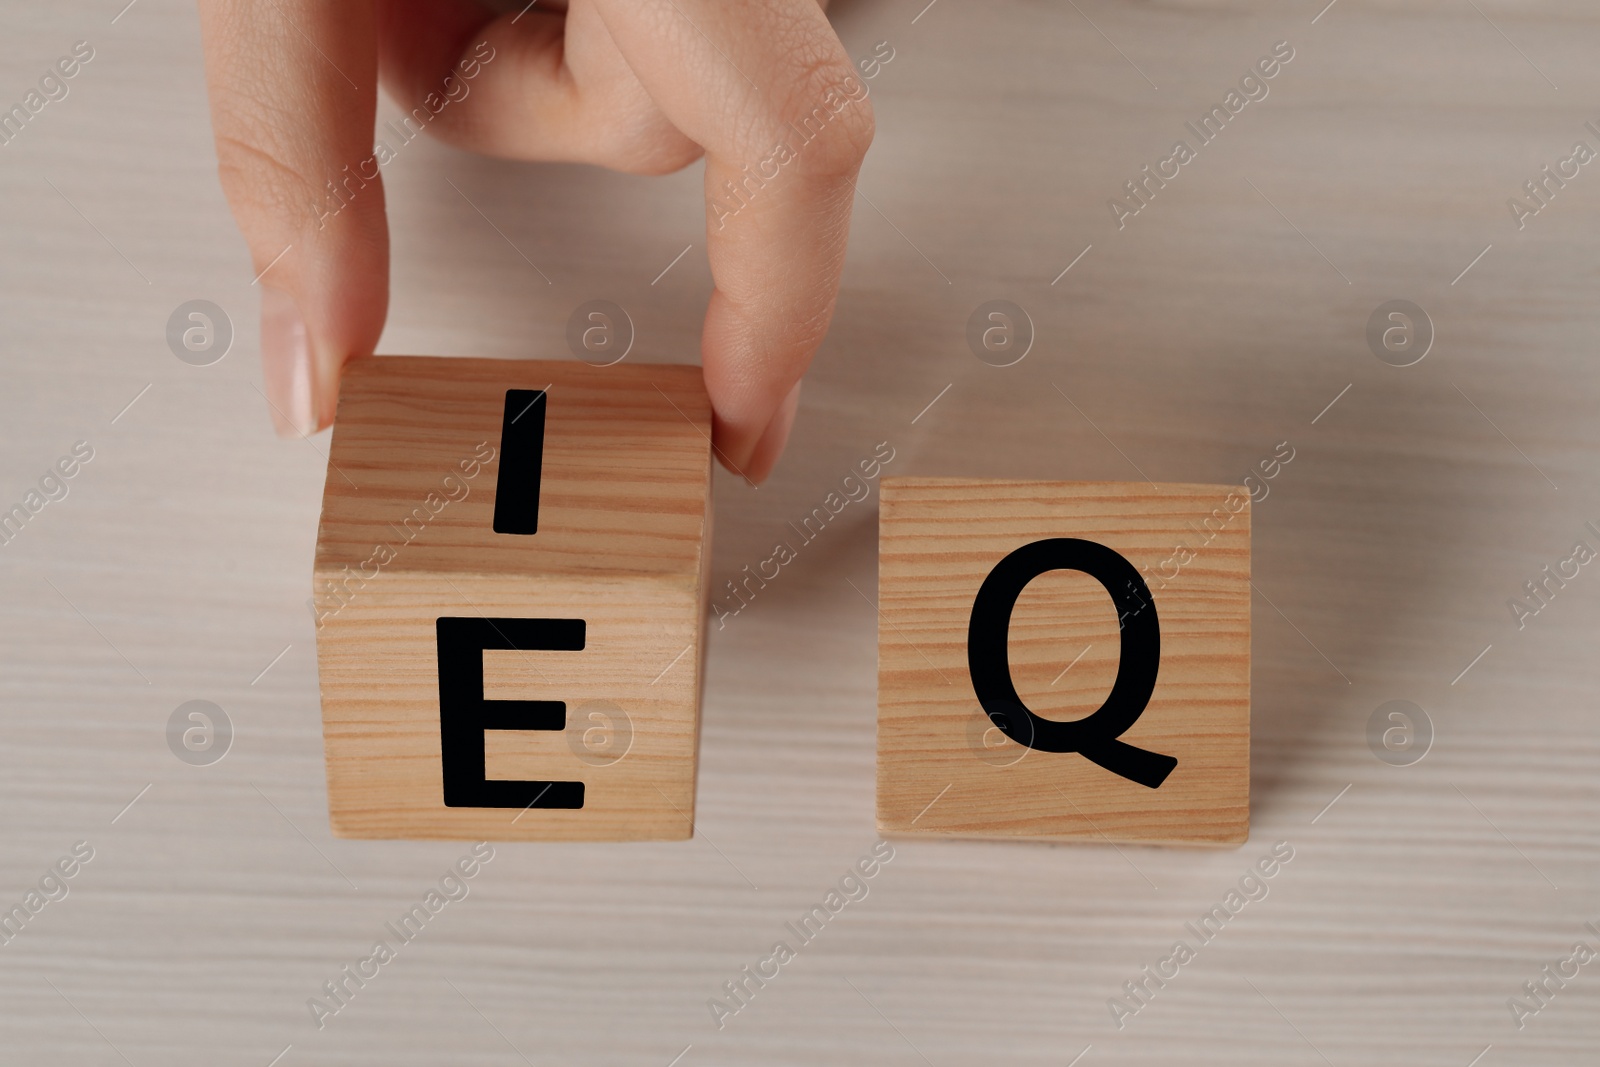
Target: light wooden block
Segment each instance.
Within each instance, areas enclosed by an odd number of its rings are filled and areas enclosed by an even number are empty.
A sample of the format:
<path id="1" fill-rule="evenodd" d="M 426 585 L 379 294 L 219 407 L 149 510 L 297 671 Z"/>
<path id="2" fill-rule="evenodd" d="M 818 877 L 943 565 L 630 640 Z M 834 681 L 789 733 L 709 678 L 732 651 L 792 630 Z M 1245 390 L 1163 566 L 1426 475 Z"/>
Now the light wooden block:
<path id="1" fill-rule="evenodd" d="M 693 830 L 711 504 L 710 407 L 699 367 L 396 357 L 353 361 L 345 373 L 332 440 L 316 553 L 314 597 L 331 825 L 346 837 L 607 840 L 689 838 Z M 450 756 L 456 787 L 447 798 L 442 753 Z M 484 787 L 472 786 L 480 738 Z M 543 416 L 537 449 L 530 429 Z"/>
<path id="2" fill-rule="evenodd" d="M 1090 840 L 1212 846 L 1237 845 L 1247 839 L 1249 822 L 1250 496 L 1241 486 L 1132 483 L 1043 482 L 890 476 L 882 481 L 879 573 L 878 826 L 886 834 Z M 1151 659 L 1151 624 L 1160 645 L 1147 702 L 1125 728 L 1100 728 L 1121 709 L 1125 719 L 1139 705 L 1139 663 Z M 975 686 L 968 647 L 977 597 L 995 571 L 982 609 L 977 645 L 983 681 Z M 1011 702 L 993 657 L 1006 648 L 1015 697 L 1038 721 Z M 1100 763 L 1080 751 L 1046 751 L 1012 739 L 1012 732 L 1043 745 L 1056 742 L 1092 748 Z M 1002 729 L 980 702 L 980 687 L 1009 729 Z M 1007 581 L 1017 594 L 1005 635 Z M 1104 581 L 1072 566 L 1076 560 L 1106 574 Z M 1104 762 L 1147 779 L 1145 784 L 1105 768 Z M 1100 550 L 1053 541 L 1090 542 Z M 1082 719 L 1086 727 L 1052 725 Z"/>

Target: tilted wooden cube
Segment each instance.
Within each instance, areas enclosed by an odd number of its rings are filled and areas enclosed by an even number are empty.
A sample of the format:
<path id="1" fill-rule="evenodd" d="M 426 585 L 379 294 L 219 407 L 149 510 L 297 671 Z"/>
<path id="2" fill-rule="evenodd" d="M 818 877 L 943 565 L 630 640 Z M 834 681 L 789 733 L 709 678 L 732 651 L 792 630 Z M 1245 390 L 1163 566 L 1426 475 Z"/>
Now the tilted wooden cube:
<path id="1" fill-rule="evenodd" d="M 1244 842 L 1249 829 L 1250 497 L 1241 486 L 1017 481 L 896 477 L 882 480 L 879 575 L 878 824 L 883 833 L 1227 846 Z"/>
<path id="2" fill-rule="evenodd" d="M 331 825 L 348 837 L 608 840 L 689 838 L 693 827 L 710 521 L 710 407 L 699 367 L 375 356 L 348 364 L 333 433 L 315 561 L 314 596 Z"/>

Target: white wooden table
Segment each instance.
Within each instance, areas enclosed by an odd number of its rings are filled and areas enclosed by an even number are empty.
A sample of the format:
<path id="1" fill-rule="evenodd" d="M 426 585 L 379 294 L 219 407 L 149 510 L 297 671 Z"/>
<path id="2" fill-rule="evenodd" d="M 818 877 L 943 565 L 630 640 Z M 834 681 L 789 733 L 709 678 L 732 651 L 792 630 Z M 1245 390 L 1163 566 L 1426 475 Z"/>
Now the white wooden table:
<path id="1" fill-rule="evenodd" d="M 895 57 L 872 82 L 880 133 L 866 167 L 836 323 L 812 371 L 788 459 L 758 493 L 720 474 L 714 573 L 719 588 L 883 440 L 897 451 L 888 473 L 1230 482 L 1287 440 L 1296 454 L 1255 509 L 1253 836 L 1238 853 L 907 840 L 855 901 L 719 1030 L 706 1006 L 873 846 L 875 501 L 853 506 L 711 641 L 696 840 L 681 844 L 504 846 L 453 903 L 318 1031 L 306 1006 L 434 884 L 467 844 L 334 841 L 327 829 L 308 581 L 326 444 L 275 441 L 261 395 L 251 271 L 215 181 L 193 10 L 179 0 L 98 2 L 0 9 L 0 102 L 9 107 L 74 40 L 91 41 L 96 58 L 0 155 L 0 508 L 9 508 L 81 440 L 94 455 L 0 552 L 0 908 L 11 909 L 81 840 L 94 854 L 0 951 L 0 1062 L 20 1064 L 1082 1064 L 1586 1064 L 1600 1039 L 1600 962 L 1583 968 L 1518 1030 L 1507 1002 L 1600 924 L 1600 737 L 1595 722 L 1600 570 L 1583 568 L 1521 629 L 1506 601 L 1600 525 L 1596 256 L 1600 169 L 1581 168 L 1520 231 L 1506 201 L 1582 140 L 1600 149 L 1600 17 L 1590 4 L 1341 0 L 1269 4 L 840 0 L 834 14 L 853 56 L 888 40 Z M 697 168 L 665 180 L 483 161 L 420 141 L 386 171 L 394 237 L 394 300 L 382 352 L 563 357 L 567 315 L 596 296 L 629 309 L 641 360 L 692 361 L 708 282 Z M 1295 58 L 1120 231 L 1106 204 L 1284 39 Z M 1280 840 L 1295 858 L 1119 1030 L 1108 1004 Z M 966 318 L 990 298 L 1025 307 L 1037 336 L 1024 361 L 995 369 L 967 349 Z M 217 302 L 237 332 L 226 359 L 195 368 L 167 349 L 166 318 L 192 298 Z M 1395 298 L 1423 307 L 1437 335 L 1421 363 L 1395 368 L 1368 350 L 1367 318 Z M 236 733 L 224 760 L 191 767 L 168 750 L 168 716 L 197 698 L 225 708 Z M 1391 767 L 1368 748 L 1367 719 L 1390 699 L 1423 707 L 1436 737 L 1420 763 Z M 554 283 L 547 285 L 444 181 L 449 176 Z"/>

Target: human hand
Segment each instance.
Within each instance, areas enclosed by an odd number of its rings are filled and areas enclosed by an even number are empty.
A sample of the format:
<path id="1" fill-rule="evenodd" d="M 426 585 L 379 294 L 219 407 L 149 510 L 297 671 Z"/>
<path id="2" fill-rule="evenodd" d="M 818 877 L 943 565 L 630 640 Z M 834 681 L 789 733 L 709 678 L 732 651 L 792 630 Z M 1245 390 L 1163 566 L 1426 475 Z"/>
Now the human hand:
<path id="1" fill-rule="evenodd" d="M 784 447 L 797 409 L 800 380 L 831 319 L 844 255 L 856 174 L 874 132 L 866 91 L 816 0 L 575 0 L 559 12 L 547 2 L 499 16 L 475 0 L 199 0 L 207 76 L 221 182 L 259 273 L 266 389 L 280 433 L 308 434 L 332 422 L 344 361 L 372 353 L 381 333 L 388 303 L 388 238 L 380 164 L 373 145 L 377 81 L 433 135 L 466 149 L 517 160 L 589 163 L 637 174 L 665 174 L 706 155 L 707 249 L 715 284 L 704 322 L 701 359 L 714 413 L 714 445 L 723 463 L 753 483 L 765 478 Z"/>

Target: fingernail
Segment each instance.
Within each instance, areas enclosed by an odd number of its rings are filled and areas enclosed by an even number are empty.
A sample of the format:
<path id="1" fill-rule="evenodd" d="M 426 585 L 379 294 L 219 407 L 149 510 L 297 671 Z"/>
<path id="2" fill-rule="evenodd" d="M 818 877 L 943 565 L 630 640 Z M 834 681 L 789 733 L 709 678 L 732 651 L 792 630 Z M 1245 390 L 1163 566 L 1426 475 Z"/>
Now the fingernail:
<path id="1" fill-rule="evenodd" d="M 784 450 L 796 417 L 801 387 L 801 382 L 797 381 L 781 403 L 752 451 L 746 472 L 750 481 L 757 483 L 765 480 Z"/>
<path id="2" fill-rule="evenodd" d="M 282 290 L 263 286 L 260 311 L 261 345 L 266 392 L 275 427 L 280 437 L 291 438 L 310 435 L 318 429 L 313 402 L 313 373 L 312 358 L 306 326 L 293 299 Z"/>

